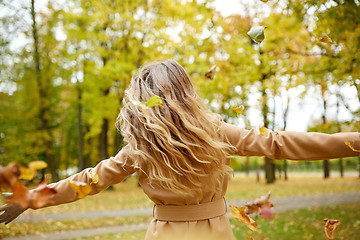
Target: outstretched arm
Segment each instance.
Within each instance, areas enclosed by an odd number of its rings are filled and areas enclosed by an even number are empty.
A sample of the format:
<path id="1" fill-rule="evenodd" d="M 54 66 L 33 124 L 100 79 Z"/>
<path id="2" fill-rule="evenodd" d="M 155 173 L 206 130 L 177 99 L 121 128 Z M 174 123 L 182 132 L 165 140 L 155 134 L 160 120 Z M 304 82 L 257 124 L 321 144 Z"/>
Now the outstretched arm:
<path id="1" fill-rule="evenodd" d="M 135 170 L 127 161 L 129 156 L 128 152 L 129 150 L 127 146 L 126 146 L 114 157 L 102 161 L 93 168 L 86 169 L 68 178 L 55 183 L 49 184 L 48 187 L 55 189 L 57 193 L 54 195 L 46 206 L 52 206 L 75 201 L 79 199 L 75 191 L 69 186 L 69 181 L 78 181 L 91 185 L 92 190 L 89 195 L 95 194 L 105 189 L 111 185 L 121 182 L 128 176 L 135 172 Z M 0 208 L 0 223 L 4 222 L 9 223 L 26 210 L 21 208 L 18 204 L 6 204 Z M 91 172 L 96 173 L 99 178 L 98 182 L 94 184 Z M 38 189 L 29 190 L 33 193 L 39 190 Z M 34 205 L 29 207 L 35 209 Z M 5 197 L 9 198 L 11 195 Z"/>
<path id="2" fill-rule="evenodd" d="M 360 149 L 360 134 L 355 132 L 351 133 L 323 134 L 325 133 L 309 133 L 285 131 L 270 131 L 267 137 L 263 136 L 257 131 L 254 129 L 248 130 L 229 124 L 223 122 L 220 130 L 229 143 L 238 149 L 233 154 L 244 156 L 266 156 L 273 159 L 306 160 L 322 160 L 343 157 L 360 156 L 360 153 L 352 150 L 345 144 L 345 141 L 349 141 L 354 148 Z"/>

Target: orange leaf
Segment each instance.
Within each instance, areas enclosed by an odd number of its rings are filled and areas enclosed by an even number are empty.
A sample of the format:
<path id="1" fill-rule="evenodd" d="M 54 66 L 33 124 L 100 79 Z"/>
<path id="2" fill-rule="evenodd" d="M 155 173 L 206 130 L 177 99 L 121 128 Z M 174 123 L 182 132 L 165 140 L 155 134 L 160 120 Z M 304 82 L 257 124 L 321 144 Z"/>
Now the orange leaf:
<path id="1" fill-rule="evenodd" d="M 11 188 L 15 187 L 14 186 L 17 182 L 18 178 L 20 175 L 20 165 L 14 162 L 11 163 L 10 163 L 5 167 L 4 167 L 0 165 L 0 187 Z"/>
<path id="2" fill-rule="evenodd" d="M 260 127 L 259 130 L 260 134 L 265 137 L 267 137 L 269 133 L 268 129 L 264 126 L 262 127 Z"/>
<path id="3" fill-rule="evenodd" d="M 266 195 L 262 196 L 261 197 L 254 200 L 254 202 L 244 205 L 248 208 L 246 213 L 249 214 L 260 212 L 261 215 L 262 209 L 262 208 L 266 207 L 270 208 L 274 206 L 273 205 L 269 200 L 271 193 L 272 192 L 268 192 Z M 266 212 L 268 209 L 265 210 L 266 213 L 265 214 L 267 218 L 269 216 L 269 212 Z"/>
<path id="4" fill-rule="evenodd" d="M 242 206 L 238 207 L 230 205 L 229 205 L 231 208 L 231 212 L 229 215 L 233 217 L 235 219 L 245 224 L 253 231 L 257 231 L 257 222 L 250 218 L 245 212 L 245 207 Z"/>
<path id="5" fill-rule="evenodd" d="M 360 150 L 355 149 L 351 144 L 350 142 L 346 140 L 345 143 L 351 150 L 356 152 L 360 152 Z"/>
<path id="6" fill-rule="evenodd" d="M 208 79 L 212 80 L 214 78 L 216 70 L 216 65 L 212 66 L 205 74 L 205 77 Z"/>
<path id="7" fill-rule="evenodd" d="M 51 188 L 50 188 L 44 183 L 37 186 L 39 187 L 30 192 L 31 206 L 36 209 L 44 207 L 48 203 L 49 203 L 51 197 L 55 195 L 57 192 L 55 189 Z"/>
<path id="8" fill-rule="evenodd" d="M 244 107 L 242 106 L 238 107 L 229 107 L 233 110 L 239 115 L 243 113 Z"/>
<path id="9" fill-rule="evenodd" d="M 333 239 L 334 232 L 340 224 L 341 222 L 339 220 L 329 219 L 328 218 L 324 218 L 325 225 L 324 228 L 325 233 L 328 240 L 333 240 L 334 238 Z"/>
<path id="10" fill-rule="evenodd" d="M 249 237 L 248 235 L 247 240 L 253 240 L 255 239 L 250 236 Z"/>
<path id="11" fill-rule="evenodd" d="M 317 39 L 321 42 L 330 44 L 334 44 L 334 43 L 331 39 L 331 38 L 326 35 L 320 37 Z"/>
<path id="12" fill-rule="evenodd" d="M 265 3 L 269 1 L 270 0 L 260 0 Z"/>
<path id="13" fill-rule="evenodd" d="M 10 199 L 8 200 L 7 201 L 8 204 L 17 204 L 21 206 L 24 209 L 28 208 L 29 206 L 30 201 L 29 196 L 29 192 L 22 184 L 16 183 L 13 187 L 13 193 Z"/>
<path id="14" fill-rule="evenodd" d="M 92 190 L 91 186 L 87 184 L 82 182 L 69 180 L 68 182 L 71 188 L 76 192 L 79 199 L 86 197 Z"/>

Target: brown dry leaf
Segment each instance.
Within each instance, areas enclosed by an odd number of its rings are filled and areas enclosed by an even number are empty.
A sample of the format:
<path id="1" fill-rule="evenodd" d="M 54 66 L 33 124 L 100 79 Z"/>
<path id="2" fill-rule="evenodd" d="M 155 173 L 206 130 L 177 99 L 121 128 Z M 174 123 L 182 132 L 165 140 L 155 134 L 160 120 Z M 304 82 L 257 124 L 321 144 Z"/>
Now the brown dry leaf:
<path id="1" fill-rule="evenodd" d="M 92 190 L 91 186 L 83 182 L 69 180 L 68 182 L 71 188 L 76 192 L 79 199 L 81 199 L 87 196 Z"/>
<path id="2" fill-rule="evenodd" d="M 41 184 L 37 187 L 39 188 L 34 189 L 30 194 L 31 206 L 36 209 L 41 208 L 47 205 L 49 202 L 52 196 L 54 196 L 57 192 L 55 189 L 51 188 L 50 188 L 44 183 Z"/>
<path id="3" fill-rule="evenodd" d="M 212 80 L 214 78 L 216 70 L 216 65 L 212 66 L 205 74 L 205 77 L 208 79 Z"/>
<path id="4" fill-rule="evenodd" d="M 252 231 L 257 231 L 257 222 L 250 218 L 245 212 L 245 207 L 243 206 L 238 207 L 230 205 L 229 205 L 231 208 L 231 212 L 229 215 L 233 217 L 235 219 L 243 223 L 249 227 Z"/>
<path id="5" fill-rule="evenodd" d="M 244 109 L 244 107 L 242 106 L 238 107 L 230 107 L 230 109 L 234 110 L 237 114 L 238 115 L 242 114 Z"/>
<path id="6" fill-rule="evenodd" d="M 249 237 L 248 235 L 247 240 L 253 240 L 255 239 L 250 236 Z"/>
<path id="7" fill-rule="evenodd" d="M 17 204 L 21 206 L 24 209 L 28 208 L 30 203 L 29 195 L 29 191 L 21 184 L 17 183 L 15 183 L 13 187 L 13 193 L 10 199 L 7 200 L 7 203 L 10 204 Z"/>
<path id="8" fill-rule="evenodd" d="M 20 166 L 18 163 L 12 162 L 13 163 L 9 163 L 6 167 L 4 167 L 0 165 L 0 187 L 11 188 L 16 184 L 18 179 L 20 175 Z"/>
<path id="9" fill-rule="evenodd" d="M 270 201 L 269 203 L 270 195 L 271 197 L 271 192 L 268 192 L 266 195 L 262 196 L 261 197 L 254 200 L 254 202 L 244 205 L 248 208 L 246 213 L 249 214 L 260 212 L 261 214 L 262 208 L 266 207 L 270 208 L 274 206 Z M 269 217 L 269 214 L 267 213 L 265 213 L 267 218 L 268 215 Z M 268 210 L 267 208 L 265 211 Z"/>
<path id="10" fill-rule="evenodd" d="M 334 238 L 333 239 L 334 232 L 340 224 L 341 222 L 340 220 L 336 220 L 332 219 L 324 218 L 325 225 L 324 228 L 325 233 L 328 240 L 333 240 Z"/>
<path id="11" fill-rule="evenodd" d="M 317 39 L 321 42 L 330 44 L 334 44 L 334 43 L 331 39 L 331 38 L 326 35 L 320 37 Z"/>
<path id="12" fill-rule="evenodd" d="M 360 150 L 355 149 L 351 144 L 350 142 L 346 140 L 345 143 L 351 150 L 356 152 L 360 152 Z"/>
<path id="13" fill-rule="evenodd" d="M 259 128 L 259 131 L 262 136 L 267 137 L 269 133 L 268 129 L 264 126 L 263 126 Z"/>

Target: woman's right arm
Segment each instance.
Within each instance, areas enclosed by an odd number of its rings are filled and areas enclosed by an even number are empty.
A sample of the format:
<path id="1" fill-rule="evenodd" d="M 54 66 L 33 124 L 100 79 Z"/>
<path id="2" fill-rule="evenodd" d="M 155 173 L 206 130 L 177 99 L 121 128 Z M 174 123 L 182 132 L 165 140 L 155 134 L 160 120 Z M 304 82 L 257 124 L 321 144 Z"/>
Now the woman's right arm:
<path id="1" fill-rule="evenodd" d="M 309 133 L 286 131 L 269 131 L 267 138 L 254 129 L 248 130 L 223 122 L 220 131 L 230 144 L 234 146 L 237 150 L 233 154 L 244 156 L 266 156 L 273 159 L 306 160 L 320 160 L 344 157 L 360 156 L 360 153 L 352 150 L 344 143 L 347 141 L 356 149 L 360 149 L 360 134 L 356 132 L 329 134 L 319 133 L 313 132 Z"/>

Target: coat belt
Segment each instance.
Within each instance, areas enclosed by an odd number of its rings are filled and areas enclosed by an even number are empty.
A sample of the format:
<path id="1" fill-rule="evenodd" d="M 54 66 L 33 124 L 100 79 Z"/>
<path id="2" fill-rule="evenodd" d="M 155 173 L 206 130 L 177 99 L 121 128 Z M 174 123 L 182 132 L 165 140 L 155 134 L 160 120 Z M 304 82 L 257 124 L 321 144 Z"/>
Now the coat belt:
<path id="1" fill-rule="evenodd" d="M 210 202 L 192 205 L 183 205 L 179 206 L 175 205 L 154 205 L 153 211 L 153 215 L 154 219 L 162 221 L 169 221 L 173 222 L 182 221 L 192 221 L 203 220 L 212 218 L 220 216 L 226 214 L 227 210 L 226 200 L 224 198 Z"/>

